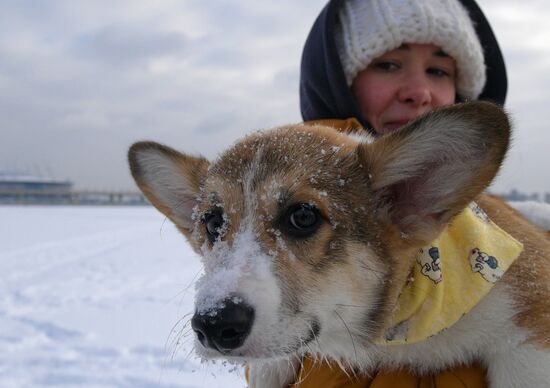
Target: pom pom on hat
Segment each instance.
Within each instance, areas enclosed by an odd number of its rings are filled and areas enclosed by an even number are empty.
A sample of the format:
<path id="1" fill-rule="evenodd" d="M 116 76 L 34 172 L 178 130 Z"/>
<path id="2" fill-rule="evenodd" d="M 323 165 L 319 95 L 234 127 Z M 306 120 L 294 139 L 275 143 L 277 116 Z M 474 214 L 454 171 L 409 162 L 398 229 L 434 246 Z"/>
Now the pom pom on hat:
<path id="1" fill-rule="evenodd" d="M 372 60 L 406 43 L 417 44 L 435 44 L 455 60 L 457 67 L 457 95 L 470 99 L 477 99 L 486 82 L 486 71 L 482 48 L 471 20 L 463 6 L 456 0 L 345 0 L 339 13 L 339 23 L 336 28 L 335 41 L 347 82 L 349 86 L 357 74 L 368 66 Z"/>

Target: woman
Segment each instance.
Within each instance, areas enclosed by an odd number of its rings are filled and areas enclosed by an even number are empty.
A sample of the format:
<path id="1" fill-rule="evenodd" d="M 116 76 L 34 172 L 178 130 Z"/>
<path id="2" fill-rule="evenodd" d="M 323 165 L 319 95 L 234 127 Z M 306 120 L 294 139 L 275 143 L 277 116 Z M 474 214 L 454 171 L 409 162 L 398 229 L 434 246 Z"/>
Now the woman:
<path id="1" fill-rule="evenodd" d="M 332 0 L 322 11 L 312 28 L 303 51 L 300 87 L 301 111 L 305 121 L 331 119 L 331 123 L 339 127 L 361 126 L 376 135 L 381 135 L 395 130 L 423 113 L 438 107 L 466 100 L 488 100 L 504 105 L 507 87 L 506 71 L 500 49 L 487 20 L 474 0 Z M 447 387 L 486 387 L 485 371 L 481 365 L 458 366 L 435 375 L 419 376 L 403 371 L 372 371 L 371 377 L 352 377 L 353 371 L 342 372 L 337 365 L 318 362 L 305 358 L 296 387 Z M 332 119 L 357 119 L 338 122 Z"/>
<path id="2" fill-rule="evenodd" d="M 452 46 L 463 42 L 464 49 L 439 47 L 448 54 L 455 51 L 459 54 L 476 58 L 474 66 L 468 64 L 468 58 L 454 58 L 460 71 L 475 67 L 468 71 L 470 79 L 461 90 L 470 95 L 455 95 L 456 102 L 467 99 L 487 100 L 503 105 L 506 97 L 507 85 L 506 69 L 499 46 L 486 18 L 473 0 L 421 1 L 407 1 L 331 0 L 315 21 L 304 47 L 301 67 L 300 94 L 301 113 L 305 121 L 325 119 L 341 119 L 356 118 L 366 129 L 375 130 L 364 115 L 359 100 L 350 86 L 351 78 L 360 70 L 365 70 L 373 59 L 399 47 L 404 43 L 425 43 L 437 45 L 436 41 Z M 444 21 L 453 24 L 449 36 L 434 38 L 440 31 L 438 25 Z M 416 14 L 427 13 L 412 25 L 406 25 Z M 424 24 L 423 31 L 416 31 L 415 42 L 411 41 L 411 29 L 419 28 Z M 439 4 L 437 16 L 426 4 Z M 342 30 L 341 20 L 356 27 Z M 394 8 L 400 3 L 407 5 L 398 10 Z M 461 20 L 457 18 L 457 11 L 463 11 Z M 366 30 L 359 36 L 357 30 L 362 28 Z M 345 45 L 350 39 L 355 46 Z M 394 21 L 393 25 L 388 25 L 388 19 Z M 362 4 L 366 5 L 365 9 L 358 9 Z M 365 23 L 358 25 L 362 17 Z"/>

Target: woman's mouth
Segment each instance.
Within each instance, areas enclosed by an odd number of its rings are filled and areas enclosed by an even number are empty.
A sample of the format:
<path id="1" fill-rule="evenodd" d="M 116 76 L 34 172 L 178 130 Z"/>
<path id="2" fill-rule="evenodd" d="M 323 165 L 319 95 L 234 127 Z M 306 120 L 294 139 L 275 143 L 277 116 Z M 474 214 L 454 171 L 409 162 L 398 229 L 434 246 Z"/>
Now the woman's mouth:
<path id="1" fill-rule="evenodd" d="M 400 119 L 402 120 L 398 120 L 390 121 L 384 124 L 384 129 L 385 127 L 386 131 L 393 131 L 398 129 L 405 125 L 411 121 L 410 119 Z"/>

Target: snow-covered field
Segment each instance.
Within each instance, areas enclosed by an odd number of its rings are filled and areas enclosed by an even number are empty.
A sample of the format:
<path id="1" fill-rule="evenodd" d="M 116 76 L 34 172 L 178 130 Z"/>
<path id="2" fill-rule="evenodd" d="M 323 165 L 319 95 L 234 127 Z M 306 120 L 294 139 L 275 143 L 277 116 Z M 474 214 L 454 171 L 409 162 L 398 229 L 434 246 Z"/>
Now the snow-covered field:
<path id="1" fill-rule="evenodd" d="M 527 201 L 523 202 L 510 202 L 511 205 L 518 210 L 532 222 L 541 227 L 542 229 L 550 231 L 550 204 L 531 201 Z"/>
<path id="2" fill-rule="evenodd" d="M 200 271 L 199 260 L 173 226 L 151 207 L 36 207 L 0 206 L 0 387 L 245 387 L 242 369 L 232 370 L 232 366 L 202 364 L 192 353 L 193 339 L 187 323 L 193 310 L 193 283 Z"/>
<path id="3" fill-rule="evenodd" d="M 0 387 L 236 387 L 245 386 L 242 370 L 218 364 L 203 364 L 194 357 L 192 334 L 187 323 L 193 310 L 194 281 L 200 272 L 199 259 L 189 248 L 183 236 L 152 207 L 36 207 L 0 206 Z M 522 203 L 512 204 L 550 229 L 550 205 Z"/>

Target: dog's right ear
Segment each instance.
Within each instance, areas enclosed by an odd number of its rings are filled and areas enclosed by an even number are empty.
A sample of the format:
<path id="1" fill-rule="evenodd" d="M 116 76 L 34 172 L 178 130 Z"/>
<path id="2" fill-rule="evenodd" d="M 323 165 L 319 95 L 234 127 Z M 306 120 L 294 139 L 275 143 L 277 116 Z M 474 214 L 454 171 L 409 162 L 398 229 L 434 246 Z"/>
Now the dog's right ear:
<path id="1" fill-rule="evenodd" d="M 361 145 L 358 150 L 360 163 L 369 169 L 370 181 L 378 214 L 387 214 L 390 223 L 399 227 L 405 234 L 429 241 L 434 239 L 442 228 L 482 192 L 490 183 L 495 176 L 505 156 L 509 144 L 510 124 L 506 113 L 498 106 L 485 102 L 471 102 L 438 109 L 417 119 L 400 130 L 382 137 L 373 143 Z"/>
<path id="2" fill-rule="evenodd" d="M 194 208 L 197 204 L 201 184 L 205 177 L 208 169 L 209 163 L 206 159 L 182 154 L 170 148 L 154 142 L 138 142 L 131 146 L 128 153 L 128 158 L 132 176 L 141 190 L 152 204 L 170 219 L 184 232 L 191 232 L 194 224 L 192 217 Z"/>

